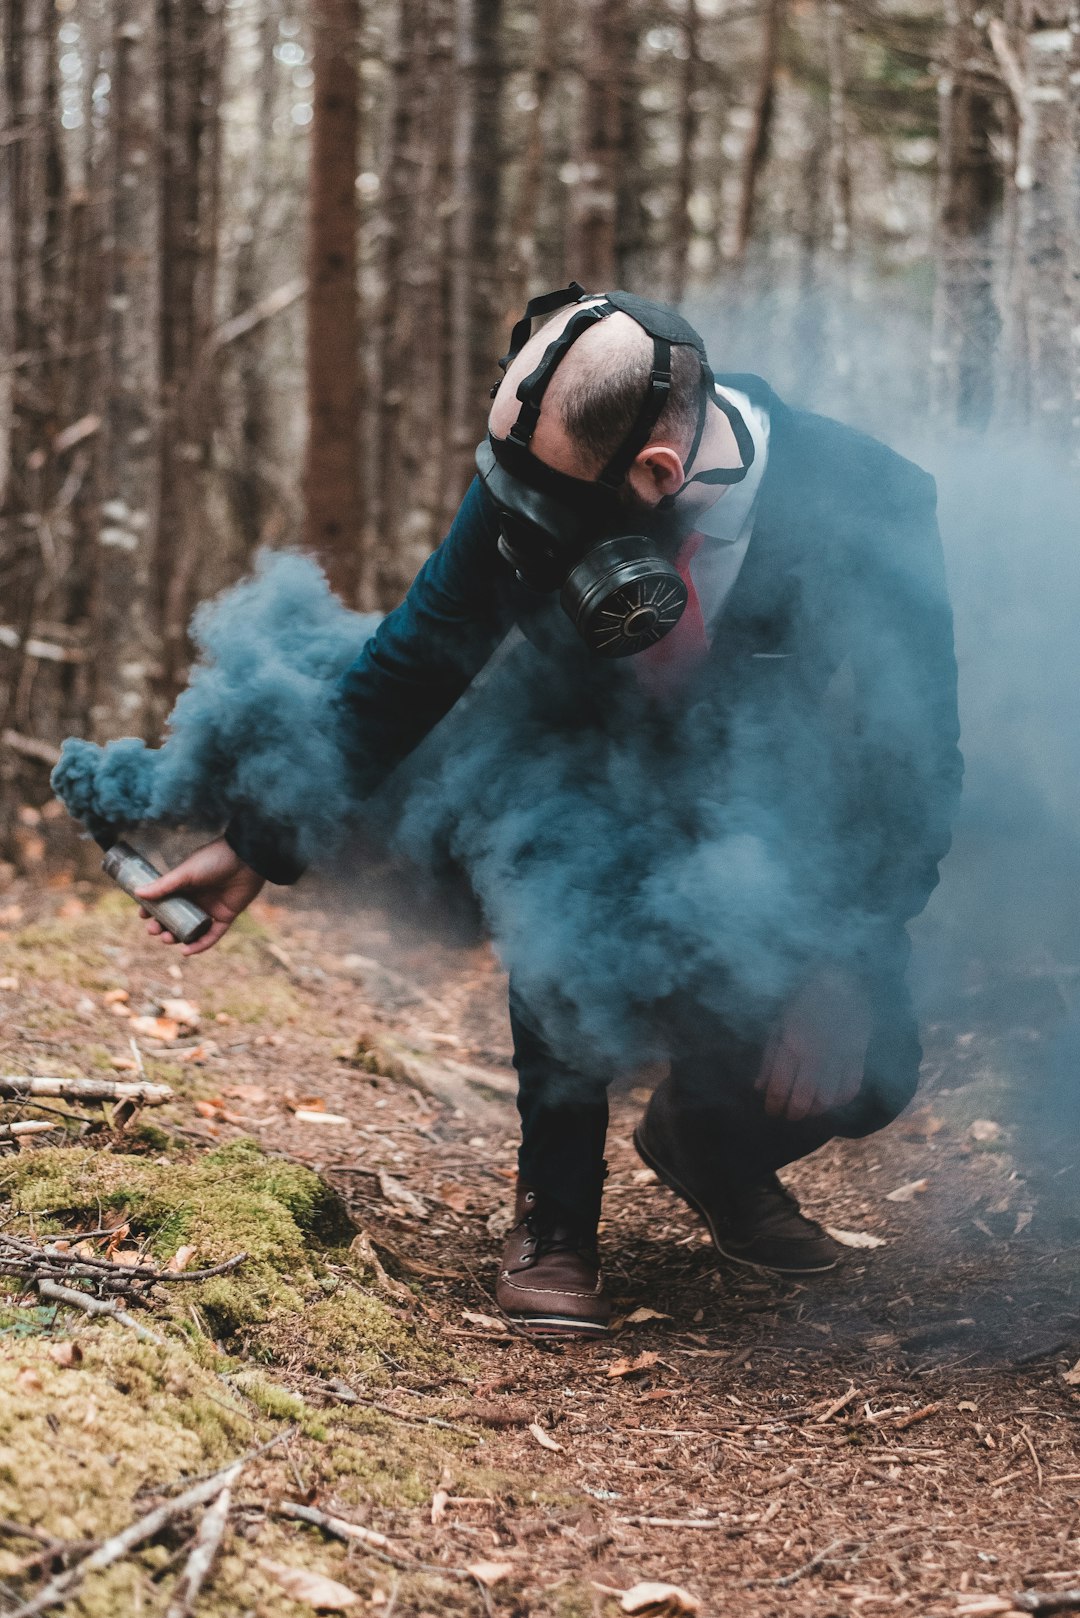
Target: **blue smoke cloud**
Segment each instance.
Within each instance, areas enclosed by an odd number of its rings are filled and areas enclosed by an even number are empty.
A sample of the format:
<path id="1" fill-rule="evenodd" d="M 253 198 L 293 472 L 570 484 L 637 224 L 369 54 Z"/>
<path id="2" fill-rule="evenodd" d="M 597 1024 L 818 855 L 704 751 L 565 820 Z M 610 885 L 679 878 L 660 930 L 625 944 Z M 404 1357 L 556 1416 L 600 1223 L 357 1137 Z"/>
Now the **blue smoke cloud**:
<path id="1" fill-rule="evenodd" d="M 196 611 L 191 631 L 198 654 L 189 682 L 170 715 L 164 745 L 152 749 L 136 738 L 121 738 L 101 747 L 79 738 L 65 742 L 52 785 L 72 814 L 94 832 L 146 822 L 218 829 L 240 803 L 257 803 L 269 817 L 299 828 L 302 851 L 309 856 L 339 838 L 350 807 L 332 696 L 337 678 L 356 656 L 378 620 L 349 612 L 331 593 L 318 567 L 299 555 L 263 553 L 257 560 L 254 576 Z"/>

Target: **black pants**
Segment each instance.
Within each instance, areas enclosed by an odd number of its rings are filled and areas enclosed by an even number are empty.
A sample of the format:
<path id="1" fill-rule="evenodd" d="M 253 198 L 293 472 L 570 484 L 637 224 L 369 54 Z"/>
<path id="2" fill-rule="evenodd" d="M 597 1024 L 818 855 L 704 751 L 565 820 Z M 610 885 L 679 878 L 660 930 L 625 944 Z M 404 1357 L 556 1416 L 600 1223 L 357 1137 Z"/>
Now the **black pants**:
<path id="1" fill-rule="evenodd" d="M 881 975 L 873 990 L 874 1019 L 861 1089 L 854 1099 L 828 1112 L 797 1122 L 766 1116 L 762 1095 L 754 1089 L 768 1035 L 742 1037 L 698 1007 L 657 1010 L 672 1033 L 670 1093 L 692 1141 L 706 1144 L 719 1184 L 746 1184 L 807 1155 L 836 1136 L 863 1137 L 883 1127 L 900 1113 L 915 1093 L 922 1054 L 902 967 Z M 519 1168 L 523 1181 L 543 1193 L 569 1223 L 591 1225 L 599 1215 L 609 1106 L 606 1084 L 556 1057 L 544 1039 L 543 1031 L 511 984 L 510 1009 L 522 1131 Z"/>

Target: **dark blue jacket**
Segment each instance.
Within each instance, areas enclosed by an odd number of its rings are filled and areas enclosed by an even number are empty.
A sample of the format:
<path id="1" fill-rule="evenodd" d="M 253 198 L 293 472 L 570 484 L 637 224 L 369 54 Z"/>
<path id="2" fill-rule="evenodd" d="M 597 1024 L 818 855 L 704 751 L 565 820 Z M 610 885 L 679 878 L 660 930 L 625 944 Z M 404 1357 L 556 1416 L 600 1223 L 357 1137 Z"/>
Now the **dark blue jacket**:
<path id="1" fill-rule="evenodd" d="M 769 452 L 748 553 L 696 683 L 695 698 L 733 711 L 824 713 L 825 690 L 844 663 L 851 669 L 855 732 L 843 764 L 851 819 L 858 824 L 860 855 L 853 865 L 851 901 L 893 927 L 921 911 L 935 884 L 962 778 L 952 628 L 931 477 L 879 442 L 832 420 L 788 407 L 757 377 L 734 375 L 719 378 L 766 407 L 770 418 Z M 446 538 L 424 564 L 401 605 L 388 615 L 342 680 L 339 696 L 359 793 L 370 791 L 447 715 L 515 623 L 557 660 L 562 677 L 571 663 L 584 695 L 601 699 L 618 671 L 589 653 L 554 600 L 524 593 L 497 551 L 497 525 L 478 482 L 473 480 Z M 274 881 L 293 881 L 302 867 L 288 852 L 282 831 L 245 819 L 229 828 L 230 843 L 250 865 Z"/>

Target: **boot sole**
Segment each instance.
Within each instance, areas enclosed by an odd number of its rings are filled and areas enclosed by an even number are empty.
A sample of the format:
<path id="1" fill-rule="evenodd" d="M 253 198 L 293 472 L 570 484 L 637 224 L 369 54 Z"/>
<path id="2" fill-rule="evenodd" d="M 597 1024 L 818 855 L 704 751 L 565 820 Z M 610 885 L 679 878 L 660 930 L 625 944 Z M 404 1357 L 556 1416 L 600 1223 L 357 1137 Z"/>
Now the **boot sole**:
<path id="1" fill-rule="evenodd" d="M 546 1316 L 528 1316 L 507 1315 L 508 1320 L 516 1327 L 532 1336 L 557 1337 L 575 1336 L 593 1338 L 607 1336 L 609 1329 L 603 1322 L 583 1320 L 574 1317 Z"/>
<path id="2" fill-rule="evenodd" d="M 810 1266 L 782 1266 L 749 1259 L 726 1248 L 708 1211 L 685 1186 L 650 1153 L 642 1142 L 639 1124 L 633 1132 L 633 1144 L 639 1156 L 665 1186 L 689 1205 L 705 1223 L 716 1251 L 730 1261 L 750 1269 L 785 1275 L 800 1275 L 826 1273 L 836 1268 L 839 1262 L 838 1257 L 825 1264 Z"/>

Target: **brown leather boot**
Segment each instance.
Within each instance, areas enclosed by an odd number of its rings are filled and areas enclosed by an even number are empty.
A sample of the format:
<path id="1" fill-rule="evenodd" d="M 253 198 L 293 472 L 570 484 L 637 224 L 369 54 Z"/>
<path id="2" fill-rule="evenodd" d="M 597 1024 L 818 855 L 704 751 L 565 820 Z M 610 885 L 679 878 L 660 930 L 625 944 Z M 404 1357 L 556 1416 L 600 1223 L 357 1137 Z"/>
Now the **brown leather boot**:
<path id="1" fill-rule="evenodd" d="M 543 1201 L 533 1189 L 519 1183 L 515 1207 L 515 1223 L 506 1240 L 496 1285 L 496 1300 L 508 1317 L 532 1334 L 601 1336 L 606 1332 L 612 1307 L 604 1294 L 594 1231 L 574 1231 L 545 1213 Z"/>
<path id="2" fill-rule="evenodd" d="M 839 1250 L 822 1226 L 804 1215 L 795 1196 L 771 1172 L 748 1184 L 734 1185 L 718 1174 L 705 1132 L 692 1121 L 681 1121 L 666 1080 L 657 1090 L 634 1134 L 634 1143 L 640 1157 L 666 1186 L 682 1198 L 706 1223 L 718 1253 L 736 1262 L 785 1274 L 819 1273 L 835 1268 Z"/>

